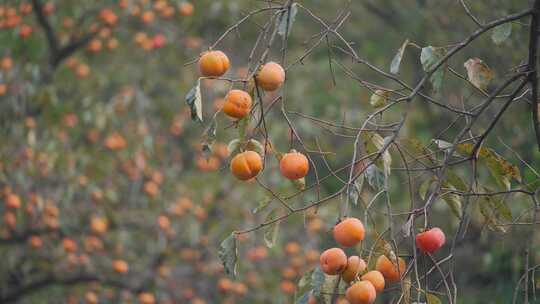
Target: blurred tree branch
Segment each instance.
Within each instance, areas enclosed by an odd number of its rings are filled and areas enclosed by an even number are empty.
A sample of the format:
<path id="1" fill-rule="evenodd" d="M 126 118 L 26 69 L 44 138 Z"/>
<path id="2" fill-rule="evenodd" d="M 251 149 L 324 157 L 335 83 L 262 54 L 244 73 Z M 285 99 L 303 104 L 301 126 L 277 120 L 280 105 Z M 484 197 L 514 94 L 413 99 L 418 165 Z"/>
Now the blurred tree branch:
<path id="1" fill-rule="evenodd" d="M 43 6 L 40 0 L 32 0 L 33 10 L 38 23 L 45 33 L 50 52 L 49 57 L 49 62 L 50 66 L 53 71 L 57 68 L 60 63 L 79 49 L 83 47 L 93 38 L 99 33 L 99 27 L 96 31 L 91 31 L 83 35 L 79 38 L 72 38 L 68 44 L 62 46 L 58 40 L 57 36 L 49 20 L 43 11 Z"/>
<path id="2" fill-rule="evenodd" d="M 532 12 L 530 26 L 529 56 L 528 61 L 528 69 L 531 73 L 529 75 L 529 81 L 531 86 L 532 94 L 531 110 L 532 112 L 533 122 L 538 148 L 540 151 L 540 130 L 539 111 L 540 111 L 538 99 L 538 49 L 540 22 L 540 0 L 535 0 Z"/>

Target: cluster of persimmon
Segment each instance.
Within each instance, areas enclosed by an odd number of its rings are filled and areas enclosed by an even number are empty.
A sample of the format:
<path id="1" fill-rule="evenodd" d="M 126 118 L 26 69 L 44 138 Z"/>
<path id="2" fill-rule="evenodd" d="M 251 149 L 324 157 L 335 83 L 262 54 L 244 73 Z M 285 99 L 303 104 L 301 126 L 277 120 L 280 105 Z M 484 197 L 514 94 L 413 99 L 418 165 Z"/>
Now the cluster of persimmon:
<path id="1" fill-rule="evenodd" d="M 289 295 L 293 295 L 296 291 L 297 286 L 294 282 L 298 280 L 301 274 L 318 263 L 320 253 L 316 250 L 312 249 L 306 249 L 297 242 L 295 241 L 290 241 L 285 244 L 284 249 L 286 256 L 287 265 L 283 266 L 281 269 L 281 274 L 282 280 L 280 283 L 280 288 L 283 293 Z"/>
<path id="2" fill-rule="evenodd" d="M 23 0 L 18 7 L 14 6 L 6 5 L 0 5 L 0 30 L 4 29 L 9 30 L 14 30 L 18 32 L 19 37 L 25 39 L 31 36 L 34 30 L 32 26 L 25 22 L 24 18 L 31 14 L 33 10 L 33 7 L 31 3 L 24 1 Z M 54 2 L 50 1 L 43 4 L 42 8 L 43 14 L 47 16 L 53 14 L 55 10 Z"/>
<path id="3" fill-rule="evenodd" d="M 246 150 L 235 155 L 231 160 L 230 169 L 233 175 L 240 180 L 250 180 L 256 177 L 263 168 L 263 163 L 262 156 L 257 152 L 250 150 Z M 232 89 L 225 96 L 222 106 L 222 111 L 229 117 L 236 120 L 244 119 L 251 113 L 253 102 L 251 95 L 246 91 L 238 89 Z M 200 72 L 203 77 L 221 77 L 230 69 L 230 60 L 224 52 L 217 50 L 210 50 L 202 54 L 199 60 L 199 68 Z M 291 180 L 297 180 L 305 177 L 309 170 L 309 162 L 306 156 L 293 150 L 281 156 L 279 165 L 281 174 L 285 177 Z M 285 71 L 278 63 L 272 62 L 268 62 L 260 67 L 254 78 L 256 84 L 263 90 L 269 92 L 279 89 L 285 81 Z"/>
<path id="4" fill-rule="evenodd" d="M 378 293 L 383 291 L 387 282 L 391 283 L 399 281 L 406 268 L 405 261 L 401 258 L 397 258 L 398 262 L 392 261 L 383 254 L 377 259 L 374 270 L 368 270 L 368 264 L 360 257 L 355 255 L 347 257 L 343 249 L 336 247 L 326 250 L 320 256 L 320 266 L 322 271 L 328 275 L 340 275 L 344 282 L 350 284 L 346 292 L 346 299 L 351 304 L 370 304 L 374 302 Z M 333 237 L 338 244 L 343 247 L 354 247 L 365 238 L 365 229 L 363 223 L 357 218 L 350 217 L 343 220 L 333 228 Z"/>
<path id="5" fill-rule="evenodd" d="M 13 61 L 11 57 L 9 56 L 5 56 L 1 59 L 0 64 L 0 74 L 6 74 L 10 72 L 12 70 L 13 66 Z M 0 82 L 0 96 L 2 96 L 6 94 L 8 90 L 8 86 L 7 83 Z"/>

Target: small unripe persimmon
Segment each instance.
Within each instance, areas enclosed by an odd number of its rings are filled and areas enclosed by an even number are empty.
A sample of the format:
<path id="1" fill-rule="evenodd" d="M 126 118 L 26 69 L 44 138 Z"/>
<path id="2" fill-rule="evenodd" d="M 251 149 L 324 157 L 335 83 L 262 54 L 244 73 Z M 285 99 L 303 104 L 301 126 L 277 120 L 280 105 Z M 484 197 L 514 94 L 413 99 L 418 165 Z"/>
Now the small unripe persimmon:
<path id="1" fill-rule="evenodd" d="M 364 272 L 367 266 L 365 261 L 361 258 L 358 256 L 349 256 L 347 266 L 345 270 L 342 274 L 342 278 L 345 282 L 349 283 L 355 280 L 356 277 L 363 272 Z"/>
<path id="2" fill-rule="evenodd" d="M 377 271 L 378 270 L 374 270 L 368 272 L 361 277 L 362 282 L 363 281 L 368 281 L 372 283 L 378 293 L 383 291 L 385 287 L 385 281 L 384 277 L 381 272 Z"/>
<path id="3" fill-rule="evenodd" d="M 355 283 L 346 290 L 346 297 L 350 304 L 371 304 L 375 302 L 376 296 L 376 290 L 372 283 L 368 281 L 360 281 Z"/>
<path id="4" fill-rule="evenodd" d="M 336 225 L 333 230 L 333 236 L 337 243 L 345 247 L 350 247 L 354 246 L 364 239 L 365 235 L 365 231 L 364 227 L 362 223 L 359 219 L 351 217 L 345 219 Z"/>
<path id="5" fill-rule="evenodd" d="M 396 282 L 400 280 L 401 276 L 406 270 L 406 263 L 402 258 L 398 258 L 399 270 L 398 269 L 398 265 L 395 264 L 395 261 L 390 261 L 390 259 L 384 255 L 381 255 L 376 262 L 376 270 L 382 273 L 386 281 L 390 283 Z"/>
<path id="6" fill-rule="evenodd" d="M 221 51 L 210 51 L 203 53 L 199 61 L 199 66 L 200 72 L 202 76 L 209 77 L 217 77 L 221 76 L 226 73 L 230 66 L 230 62 L 227 56 Z"/>
<path id="7" fill-rule="evenodd" d="M 338 248 L 332 248 L 328 249 L 322 253 L 319 260 L 321 268 L 323 272 L 329 275 L 334 275 L 338 274 L 342 272 L 346 269 L 347 263 L 347 257 L 345 253 L 342 249 Z"/>
<path id="8" fill-rule="evenodd" d="M 444 232 L 439 228 L 435 227 L 435 228 L 430 229 L 416 235 L 416 243 L 418 248 L 424 253 L 433 253 L 439 249 L 443 246 L 446 240 Z"/>
<path id="9" fill-rule="evenodd" d="M 222 108 L 224 113 L 230 117 L 238 119 L 241 119 L 248 115 L 251 110 L 252 103 L 252 99 L 250 95 L 246 92 L 241 90 L 232 90 L 225 96 L 225 101 Z"/>
<path id="10" fill-rule="evenodd" d="M 265 91 L 274 91 L 278 89 L 284 83 L 285 79 L 285 72 L 283 68 L 277 63 L 273 62 L 269 62 L 263 65 L 257 74 L 256 77 L 257 84 Z"/>
<path id="11" fill-rule="evenodd" d="M 258 175 L 262 168 L 262 160 L 259 154 L 253 151 L 246 151 L 236 155 L 231 161 L 230 167 L 231 171 L 238 179 L 243 180 L 248 180 Z"/>
<path id="12" fill-rule="evenodd" d="M 309 170 L 309 162 L 306 156 L 301 153 L 297 152 L 291 152 L 284 154 L 280 161 L 280 171 L 283 176 L 289 179 L 294 180 L 302 178 L 306 176 Z"/>

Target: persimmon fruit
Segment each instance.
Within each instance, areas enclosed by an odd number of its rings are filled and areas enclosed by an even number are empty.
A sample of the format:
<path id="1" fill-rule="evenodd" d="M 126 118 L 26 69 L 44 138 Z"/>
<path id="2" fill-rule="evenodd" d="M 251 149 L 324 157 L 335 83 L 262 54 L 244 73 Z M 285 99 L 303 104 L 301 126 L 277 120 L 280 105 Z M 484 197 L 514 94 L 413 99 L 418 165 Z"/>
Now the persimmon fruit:
<path id="1" fill-rule="evenodd" d="M 385 281 L 384 277 L 381 272 L 380 272 L 376 270 L 372 270 L 361 276 L 361 280 L 364 281 L 368 281 L 372 283 L 372 284 L 375 288 L 377 293 L 379 293 L 383 291 L 385 287 Z"/>
<path id="2" fill-rule="evenodd" d="M 345 282 L 349 283 L 355 280 L 356 277 L 365 270 L 367 266 L 365 261 L 361 258 L 358 256 L 349 256 L 346 268 L 342 274 L 342 278 Z"/>
<path id="3" fill-rule="evenodd" d="M 294 180 L 302 178 L 306 176 L 309 170 L 309 162 L 306 156 L 299 152 L 293 151 L 294 152 L 287 153 L 281 158 L 280 163 L 280 168 L 281 174 L 285 177 L 289 179 Z"/>
<path id="4" fill-rule="evenodd" d="M 368 281 L 360 281 L 355 283 L 346 290 L 346 298 L 350 304 L 371 304 L 375 302 L 376 296 L 376 290 L 372 283 Z"/>
<path id="5" fill-rule="evenodd" d="M 344 251 L 340 248 L 332 248 L 328 249 L 321 254 L 319 260 L 321 268 L 323 272 L 329 275 L 334 275 L 338 274 L 342 272 L 346 269 L 347 265 L 347 257 Z"/>
<path id="6" fill-rule="evenodd" d="M 230 66 L 230 62 L 226 54 L 221 51 L 209 51 L 204 53 L 203 53 L 199 60 L 199 68 L 202 76 L 209 77 L 217 77 L 221 76 L 226 73 Z"/>
<path id="7" fill-rule="evenodd" d="M 351 217 L 343 220 L 334 227 L 333 232 L 333 236 L 337 243 L 344 247 L 350 247 L 354 246 L 364 239 L 365 235 L 365 229 L 361 221 L 356 218 Z"/>
<path id="8" fill-rule="evenodd" d="M 252 99 L 250 95 L 246 92 L 241 90 L 232 90 L 225 96 L 225 101 L 222 108 L 224 113 L 230 117 L 238 119 L 241 119 L 248 115 L 251 110 L 252 103 Z"/>
<path id="9" fill-rule="evenodd" d="M 398 258 L 398 265 L 395 264 L 395 261 L 390 261 L 390 259 L 384 255 L 381 255 L 376 262 L 376 270 L 382 273 L 386 281 L 390 283 L 396 282 L 400 280 L 401 276 L 406 270 L 406 263 L 402 258 Z"/>
<path id="10" fill-rule="evenodd" d="M 285 80 L 285 72 L 282 66 L 277 63 L 273 62 L 269 62 L 263 65 L 257 74 L 256 77 L 257 84 L 265 91 L 274 91 L 281 87 Z"/>
<path id="11" fill-rule="evenodd" d="M 230 169 L 234 176 L 241 180 L 248 180 L 257 176 L 262 169 L 262 161 L 261 157 L 257 152 L 251 151 L 246 151 L 236 155 L 231 161 Z"/>
<path id="12" fill-rule="evenodd" d="M 115 272 L 122 274 L 127 273 L 129 270 L 129 266 L 127 262 L 123 260 L 117 259 L 112 262 L 112 265 Z"/>
<path id="13" fill-rule="evenodd" d="M 431 229 L 430 229 L 416 235 L 416 244 L 419 249 L 424 253 L 428 253 L 432 254 L 438 250 L 444 245 L 446 240 L 444 232 L 440 228 L 436 227 Z"/>

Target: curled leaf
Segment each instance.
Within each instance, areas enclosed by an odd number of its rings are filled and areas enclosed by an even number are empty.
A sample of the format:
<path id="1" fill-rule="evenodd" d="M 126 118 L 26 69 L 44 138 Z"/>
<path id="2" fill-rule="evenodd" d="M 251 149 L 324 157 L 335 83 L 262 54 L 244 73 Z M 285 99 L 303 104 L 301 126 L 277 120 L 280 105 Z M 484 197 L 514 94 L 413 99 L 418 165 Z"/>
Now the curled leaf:
<path id="1" fill-rule="evenodd" d="M 191 115 L 192 120 L 201 122 L 203 121 L 202 110 L 202 100 L 200 86 L 200 79 L 199 79 L 196 84 L 186 95 L 185 99 L 188 106 L 190 107 Z"/>
<path id="2" fill-rule="evenodd" d="M 385 106 L 388 102 L 388 98 L 390 94 L 390 92 L 389 91 L 381 90 L 376 90 L 371 96 L 370 100 L 370 104 L 375 108 L 379 108 Z"/>
<path id="3" fill-rule="evenodd" d="M 224 267 L 226 273 L 234 278 L 236 276 L 237 256 L 237 249 L 236 238 L 233 232 L 229 237 L 228 237 L 221 243 L 219 248 L 218 255 Z"/>
<path id="4" fill-rule="evenodd" d="M 484 90 L 487 88 L 493 77 L 493 73 L 489 67 L 479 58 L 471 58 L 464 63 L 464 67 L 465 67 L 467 71 L 468 79 L 473 85 L 482 90 Z"/>
<path id="5" fill-rule="evenodd" d="M 292 26 L 295 20 L 296 15 L 298 11 L 298 7 L 297 3 L 293 3 L 287 11 L 281 14 L 280 19 L 279 17 L 278 31 L 277 33 L 283 38 L 286 34 L 287 36 L 291 33 Z"/>
<path id="6" fill-rule="evenodd" d="M 392 61 L 391 64 L 390 68 L 390 72 L 393 74 L 398 74 L 404 53 L 406 48 L 409 44 L 409 39 L 407 39 L 402 45 L 399 49 Z"/>
<path id="7" fill-rule="evenodd" d="M 510 36 L 512 32 L 512 23 L 508 22 L 498 26 L 493 29 L 491 37 L 493 42 L 497 45 L 501 44 L 510 37 Z"/>
<path id="8" fill-rule="evenodd" d="M 436 48 L 432 46 L 422 48 L 420 60 L 424 70 L 426 73 L 431 72 L 437 65 L 441 59 L 445 56 L 446 52 L 443 48 Z M 439 91 L 442 87 L 443 82 L 446 69 L 446 67 L 440 67 L 430 76 L 430 81 L 435 91 Z"/>

